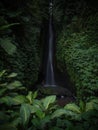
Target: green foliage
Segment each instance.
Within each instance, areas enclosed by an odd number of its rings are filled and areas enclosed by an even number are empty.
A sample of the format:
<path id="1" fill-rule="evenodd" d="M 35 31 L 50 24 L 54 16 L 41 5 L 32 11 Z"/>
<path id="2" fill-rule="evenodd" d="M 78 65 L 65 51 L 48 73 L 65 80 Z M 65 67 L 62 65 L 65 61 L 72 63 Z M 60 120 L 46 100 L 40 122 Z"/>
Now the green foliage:
<path id="1" fill-rule="evenodd" d="M 15 108 L 11 106 L 16 106 L 22 104 L 24 102 L 25 102 L 24 96 L 19 93 L 22 93 L 24 90 L 25 94 L 27 90 L 23 87 L 22 88 L 22 84 L 18 81 L 14 81 L 16 80 L 14 78 L 18 75 L 15 73 L 8 74 L 6 70 L 5 70 L 1 72 L 0 73 L 0 107 L 1 105 L 0 110 L 0 116 L 1 116 L 0 121 L 0 128 L 1 130 L 6 129 L 4 130 L 9 129 L 13 129 L 17 130 L 16 125 L 19 124 L 20 121 L 18 109 L 17 107 Z M 2 117 L 1 115 L 2 114 Z"/>
<path id="2" fill-rule="evenodd" d="M 29 87 L 31 87 L 37 79 L 38 78 L 39 64 L 39 59 L 36 49 L 35 50 L 36 46 L 33 44 L 31 44 L 35 41 L 32 41 L 32 40 L 31 38 L 30 45 L 28 41 L 28 45 L 26 45 L 26 50 L 23 48 L 19 48 L 17 52 L 13 55 L 14 56 L 10 58 L 10 63 L 13 67 L 13 70 L 19 74 L 18 79 L 22 81 L 22 83 Z M 29 79 L 29 83 L 28 81 Z M 15 60 L 16 59 L 18 60 Z"/>
<path id="3" fill-rule="evenodd" d="M 67 30 L 63 30 L 62 35 L 58 43 L 57 48 L 57 53 L 58 67 L 63 69 L 61 70 L 64 71 L 66 65 L 66 68 L 70 76 L 71 80 L 74 84 L 76 86 L 77 96 L 77 97 L 82 99 L 84 100 L 88 98 L 90 96 L 95 96 L 98 90 L 98 75 L 97 77 L 98 66 L 97 62 L 98 58 L 98 52 L 97 37 L 98 32 L 96 31 L 97 23 L 97 16 L 95 20 L 95 16 L 92 16 L 93 21 L 96 20 L 94 21 L 96 22 L 92 22 L 92 25 L 88 25 L 85 32 L 83 32 L 83 30 L 80 32 L 73 33 L 74 29 L 73 31 L 68 30 L 70 29 L 68 28 Z M 92 32 L 93 34 L 91 38 L 91 36 Z M 71 32 L 69 34 L 69 31 Z M 96 24 L 96 28 L 95 26 Z M 88 29 L 89 27 L 89 31 Z M 91 39 L 93 40 L 90 40 Z"/>
<path id="4" fill-rule="evenodd" d="M 22 120 L 23 125 L 24 127 L 28 124 L 30 116 L 30 112 L 31 114 L 29 106 L 26 104 L 22 104 L 20 110 L 20 116 Z"/>
<path id="5" fill-rule="evenodd" d="M 1 104 L 0 111 L 0 129 L 3 130 L 9 129 L 22 130 L 42 130 L 46 129 L 53 130 L 65 130 L 63 129 L 72 130 L 70 129 L 76 130 L 80 129 L 82 130 L 91 129 L 96 130 L 97 126 L 98 110 L 98 99 L 94 99 L 87 102 L 80 101 L 80 103 L 78 104 L 73 103 L 67 104 L 64 108 L 56 105 L 56 96 L 52 95 L 39 100 L 39 99 L 35 98 L 38 96 L 37 93 L 38 92 L 31 92 L 31 91 L 27 93 L 27 91 L 25 88 L 21 87 L 22 85 L 21 83 L 14 81 L 14 79 L 18 75 L 14 73 L 8 74 L 5 70 L 1 72 L 0 73 L 0 106 Z M 11 86 L 10 88 L 9 85 L 10 87 L 9 83 L 10 81 Z M 22 91 L 25 91 L 25 93 L 22 93 Z"/>
<path id="6" fill-rule="evenodd" d="M 31 105 L 32 103 L 33 105 L 33 101 L 37 96 L 37 91 L 36 91 L 33 93 L 30 91 L 26 97 Z"/>
<path id="7" fill-rule="evenodd" d="M 0 39 L 0 46 L 10 55 L 11 55 L 16 52 L 16 48 L 17 49 L 15 45 L 12 43 L 10 39 L 6 38 L 2 39 Z"/>
<path id="8" fill-rule="evenodd" d="M 10 28 L 12 26 L 20 24 L 18 23 L 11 23 L 13 24 L 9 24 L 1 26 L 0 25 L 0 30 L 2 30 Z"/>
<path id="9" fill-rule="evenodd" d="M 19 74 L 18 76 L 18 80 L 21 80 L 23 84 L 28 87 L 32 87 L 33 83 L 34 84 L 38 77 L 38 73 L 40 64 L 40 58 L 39 60 L 40 54 L 39 56 L 40 49 L 39 45 L 40 41 L 39 42 L 40 35 L 40 31 L 43 19 L 43 18 L 48 17 L 47 11 L 46 11 L 48 8 L 47 3 L 45 0 L 41 1 L 42 0 L 31 1 L 33 0 L 25 1 L 20 1 L 18 4 L 17 0 L 14 1 L 15 5 L 9 3 L 11 2 L 5 0 L 5 2 L 1 1 L 0 4 L 0 45 L 3 47 L 0 47 L 0 55 L 2 55 L 2 57 L 0 60 L 0 70 L 6 68 Z M 43 6 L 46 6 L 44 9 Z M 16 8 L 18 9 L 13 9 Z"/>
<path id="10" fill-rule="evenodd" d="M 7 0 L 2 0 L 0 3 L 0 56 L 1 54 L 0 63 L 0 70 L 6 68 L 11 71 L 15 72 L 10 74 L 5 70 L 0 73 L 0 130 L 47 130 L 80 130 L 96 130 L 98 127 L 98 99 L 94 98 L 98 91 L 98 63 L 97 65 L 98 57 L 98 44 L 97 46 L 98 38 L 98 14 L 94 13 L 96 9 L 89 6 L 90 0 L 87 5 L 83 0 L 71 2 L 70 0 L 54 0 L 54 6 L 53 13 L 55 25 L 57 29 L 58 38 L 57 51 L 57 63 L 58 67 L 61 71 L 65 71 L 65 65 L 72 81 L 75 86 L 78 99 L 78 103 L 73 103 L 67 104 L 64 108 L 56 105 L 56 96 L 52 95 L 41 99 L 37 99 L 37 92 L 32 92 L 23 87 L 22 83 L 27 86 L 31 87 L 38 78 L 38 74 L 40 62 L 40 32 L 43 19 L 48 19 L 48 13 L 49 1 L 41 0 L 28 0 L 17 2 L 17 0 L 14 0 L 13 4 Z M 90 100 L 89 101 L 89 97 L 94 99 Z M 60 26 L 60 29 L 57 27 Z M 21 84 L 20 79 L 22 82 Z"/>
<path id="11" fill-rule="evenodd" d="M 49 97 L 48 97 L 43 100 L 43 104 L 46 110 L 47 108 L 48 110 L 48 108 L 50 104 L 50 103 L 54 103 L 56 99 L 56 96 L 51 96 Z"/>
<path id="12" fill-rule="evenodd" d="M 80 109 L 77 105 L 73 103 L 74 104 L 69 104 L 65 106 L 65 109 L 69 110 L 73 110 L 71 111 L 75 112 L 79 114 L 80 113 Z"/>
<path id="13" fill-rule="evenodd" d="M 14 98 L 11 99 L 11 101 L 17 100 L 16 101 L 18 100 L 19 102 L 21 102 L 21 98 L 20 97 L 21 97 L 24 98 L 22 96 L 18 97 L 18 93 L 22 93 L 24 91 L 25 94 L 27 90 L 25 87 L 23 87 L 20 81 L 14 80 L 14 78 L 18 75 L 15 73 L 7 74 L 9 73 L 5 70 L 3 71 L 1 71 L 0 74 L 0 95 L 1 99 L 0 102 L 3 103 L 5 103 L 2 101 L 6 101 L 5 102 L 10 100 L 10 96 Z M 20 99 L 20 101 L 19 101 L 19 97 Z"/>

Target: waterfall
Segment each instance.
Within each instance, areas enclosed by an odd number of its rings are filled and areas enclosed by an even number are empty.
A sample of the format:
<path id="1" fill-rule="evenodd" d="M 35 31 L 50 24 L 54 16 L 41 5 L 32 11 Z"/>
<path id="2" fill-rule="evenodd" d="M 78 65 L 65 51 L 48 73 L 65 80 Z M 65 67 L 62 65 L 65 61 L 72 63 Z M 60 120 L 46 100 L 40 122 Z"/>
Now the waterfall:
<path id="1" fill-rule="evenodd" d="M 45 86 L 56 86 L 54 72 L 54 63 L 53 65 L 54 59 L 54 38 L 53 23 L 53 10 L 52 12 L 53 8 L 53 3 L 54 2 L 50 1 L 49 8 L 49 35 L 48 39 L 49 37 L 48 41 L 48 45 L 47 48 L 48 46 L 47 52 L 48 50 L 47 56 L 46 69 L 45 82 Z"/>

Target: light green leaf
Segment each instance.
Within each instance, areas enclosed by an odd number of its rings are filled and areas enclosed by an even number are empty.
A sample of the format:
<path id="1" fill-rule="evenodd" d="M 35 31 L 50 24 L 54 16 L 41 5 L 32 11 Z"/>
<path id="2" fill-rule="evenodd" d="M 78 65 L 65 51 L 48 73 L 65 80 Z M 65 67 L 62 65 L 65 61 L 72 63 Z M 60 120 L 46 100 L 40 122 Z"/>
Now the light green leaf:
<path id="1" fill-rule="evenodd" d="M 98 99 L 94 99 L 90 101 L 93 102 L 97 104 L 98 104 Z"/>
<path id="2" fill-rule="evenodd" d="M 17 89 L 15 88 L 22 86 L 21 82 L 19 81 L 15 81 L 7 85 L 7 88 L 11 90 L 13 89 Z"/>
<path id="3" fill-rule="evenodd" d="M 0 77 L 1 77 L 5 74 L 6 70 L 4 70 L 0 72 Z"/>
<path id="4" fill-rule="evenodd" d="M 0 85 L 0 86 L 4 87 L 9 83 L 6 82 L 1 84 Z"/>
<path id="5" fill-rule="evenodd" d="M 19 96 L 15 96 L 12 100 L 13 101 L 13 105 L 19 105 L 23 103 L 25 103 L 26 99 L 25 96 L 21 95 L 17 95 Z"/>
<path id="6" fill-rule="evenodd" d="M 37 110 L 39 111 L 36 111 L 36 115 L 41 119 L 45 117 L 45 113 L 41 110 Z"/>
<path id="7" fill-rule="evenodd" d="M 13 73 L 15 72 L 12 73 L 6 77 L 11 78 L 18 76 L 17 75 L 17 73 Z"/>
<path id="8" fill-rule="evenodd" d="M 28 95 L 26 97 L 29 101 L 31 105 L 33 102 L 33 101 L 37 96 L 37 91 L 34 92 L 34 93 L 30 91 L 29 91 Z"/>
<path id="9" fill-rule="evenodd" d="M 90 101 L 93 102 L 94 109 L 98 110 L 98 99 L 94 99 Z"/>
<path id="10" fill-rule="evenodd" d="M 88 111 L 94 109 L 94 103 L 93 102 L 89 102 L 87 103 L 86 104 L 86 111 Z"/>
<path id="11" fill-rule="evenodd" d="M 36 112 L 38 110 L 40 109 L 35 106 L 30 105 L 28 104 L 30 111 L 32 114 Z"/>
<path id="12" fill-rule="evenodd" d="M 86 103 L 83 101 L 81 99 L 79 104 L 80 110 L 81 112 L 85 112 L 86 108 Z"/>
<path id="13" fill-rule="evenodd" d="M 35 99 L 36 98 L 38 93 L 37 92 L 36 90 L 33 94 L 33 99 Z"/>
<path id="14" fill-rule="evenodd" d="M 68 113 L 68 111 L 63 109 L 59 109 L 57 110 L 53 113 L 51 118 L 53 119 L 54 118 L 60 117 L 61 116 L 67 113 Z"/>
<path id="15" fill-rule="evenodd" d="M 16 52 L 16 48 L 17 49 L 15 45 L 12 43 L 10 39 L 6 38 L 4 39 L 0 39 L 0 44 L 3 49 L 10 55 L 11 55 Z"/>
<path id="16" fill-rule="evenodd" d="M 33 111 L 44 110 L 44 107 L 41 101 L 42 100 L 36 100 L 38 99 L 34 100 L 33 105 Z"/>
<path id="17" fill-rule="evenodd" d="M 31 91 L 29 91 L 27 96 L 25 97 L 29 100 L 30 104 L 32 104 L 32 100 L 33 94 Z"/>
<path id="18" fill-rule="evenodd" d="M 6 25 L 0 26 L 0 30 L 2 30 L 12 27 L 10 26 L 19 25 L 19 23 L 10 23 L 12 24 L 8 24 Z"/>
<path id="19" fill-rule="evenodd" d="M 67 110 L 69 110 L 79 114 L 81 113 L 80 110 L 80 109 L 76 104 L 72 103 L 71 104 L 67 104 L 64 108 Z"/>
<path id="20" fill-rule="evenodd" d="M 23 125 L 26 126 L 28 124 L 30 116 L 31 113 L 30 108 L 28 104 L 22 104 L 20 110 L 20 116 L 22 120 Z"/>
<path id="21" fill-rule="evenodd" d="M 59 117 L 63 115 L 70 117 L 69 116 L 76 118 L 75 117 L 78 115 L 76 114 L 71 111 L 64 109 L 59 109 L 57 110 L 53 113 L 51 117 L 52 119 L 55 118 Z"/>
<path id="22" fill-rule="evenodd" d="M 12 98 L 9 96 L 4 96 L 6 97 L 2 97 L 0 100 L 0 104 L 4 104 L 3 103 L 9 106 L 11 106 L 13 103 Z"/>
<path id="23" fill-rule="evenodd" d="M 43 104 L 46 110 L 47 108 L 48 110 L 48 108 L 50 104 L 55 102 L 56 98 L 56 96 L 54 94 L 53 96 L 49 96 L 42 100 Z"/>

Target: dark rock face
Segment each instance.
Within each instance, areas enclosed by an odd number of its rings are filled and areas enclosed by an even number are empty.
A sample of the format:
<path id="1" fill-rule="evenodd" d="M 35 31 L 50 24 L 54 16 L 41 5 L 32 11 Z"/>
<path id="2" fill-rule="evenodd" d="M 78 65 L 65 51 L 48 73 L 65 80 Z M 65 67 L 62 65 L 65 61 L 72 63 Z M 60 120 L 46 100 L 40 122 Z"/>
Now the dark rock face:
<path id="1" fill-rule="evenodd" d="M 38 88 L 41 92 L 42 93 L 49 95 L 53 95 L 62 96 L 66 96 L 64 97 L 68 96 L 72 96 L 72 93 L 66 88 L 59 86 L 51 86 L 53 87 L 49 86 L 45 87 L 46 86 L 38 86 Z"/>
<path id="2" fill-rule="evenodd" d="M 71 103 L 75 101 L 73 98 L 74 97 L 65 97 L 67 98 L 63 98 L 57 99 L 57 104 L 60 106 L 64 106 L 69 103 Z"/>
<path id="3" fill-rule="evenodd" d="M 47 96 L 50 95 L 56 95 L 57 97 L 57 103 L 62 106 L 63 105 L 68 103 L 71 102 L 75 101 L 75 97 L 72 93 L 71 91 L 70 91 L 66 88 L 59 86 L 52 86 L 54 87 L 46 86 L 48 87 L 42 86 L 38 86 L 38 89 L 41 95 Z"/>

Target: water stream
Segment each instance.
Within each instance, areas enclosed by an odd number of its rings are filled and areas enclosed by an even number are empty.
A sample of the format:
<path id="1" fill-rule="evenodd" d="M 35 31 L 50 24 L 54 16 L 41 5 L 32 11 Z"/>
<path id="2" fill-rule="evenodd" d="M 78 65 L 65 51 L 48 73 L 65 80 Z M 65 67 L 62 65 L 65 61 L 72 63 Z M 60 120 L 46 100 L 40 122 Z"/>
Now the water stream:
<path id="1" fill-rule="evenodd" d="M 54 60 L 55 62 L 55 50 L 56 46 L 55 42 L 56 43 L 54 26 L 53 21 L 53 4 L 52 0 L 50 0 L 49 7 L 49 20 L 44 24 L 42 25 L 44 25 L 42 31 L 44 30 L 44 33 L 42 33 L 43 35 L 45 40 L 43 42 L 44 44 L 43 49 L 43 56 L 41 72 L 39 74 L 39 79 L 37 83 L 41 83 L 40 87 L 40 91 L 43 95 L 43 93 L 48 95 L 53 94 L 53 95 L 57 95 L 58 98 L 65 99 L 63 98 L 68 97 L 68 100 L 72 98 L 71 97 L 73 98 L 72 94 L 69 90 L 69 89 L 71 85 L 69 81 L 69 79 L 66 71 L 65 70 L 64 75 L 57 69 Z"/>
<path id="2" fill-rule="evenodd" d="M 44 87 L 45 86 L 52 86 L 52 87 L 56 86 L 55 80 L 54 69 L 54 63 L 53 65 L 54 59 L 54 37 L 53 22 L 53 4 L 52 0 L 51 0 L 49 4 L 49 33 L 48 46 L 46 47 L 48 47 L 47 51 L 48 51 L 47 55 L 46 68 L 45 83 Z"/>

